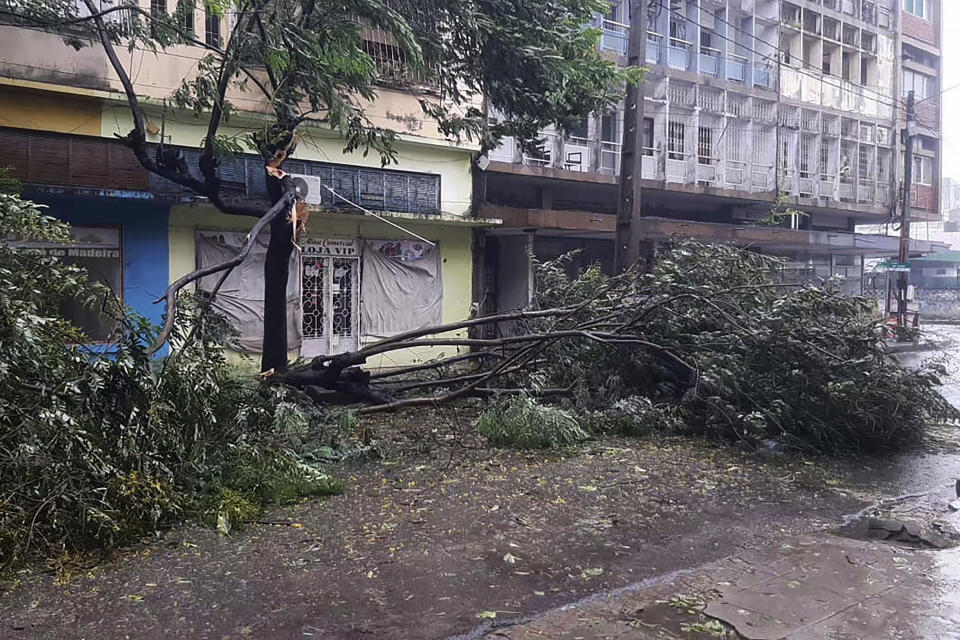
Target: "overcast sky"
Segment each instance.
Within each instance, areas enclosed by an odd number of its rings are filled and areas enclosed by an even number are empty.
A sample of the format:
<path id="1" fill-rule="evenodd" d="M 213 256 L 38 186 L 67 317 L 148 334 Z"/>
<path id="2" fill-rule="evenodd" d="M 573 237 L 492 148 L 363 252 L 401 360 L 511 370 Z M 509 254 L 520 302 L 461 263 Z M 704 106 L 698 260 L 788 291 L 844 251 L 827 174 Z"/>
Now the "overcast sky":
<path id="1" fill-rule="evenodd" d="M 960 143 L 960 88 L 950 89 L 954 86 L 960 84 L 960 40 L 957 36 L 957 27 L 960 27 L 960 0 L 943 0 L 944 23 L 943 30 L 942 90 L 951 89 L 942 95 L 943 114 L 943 143 L 942 148 L 944 176 L 960 179 L 960 152 L 957 147 Z"/>

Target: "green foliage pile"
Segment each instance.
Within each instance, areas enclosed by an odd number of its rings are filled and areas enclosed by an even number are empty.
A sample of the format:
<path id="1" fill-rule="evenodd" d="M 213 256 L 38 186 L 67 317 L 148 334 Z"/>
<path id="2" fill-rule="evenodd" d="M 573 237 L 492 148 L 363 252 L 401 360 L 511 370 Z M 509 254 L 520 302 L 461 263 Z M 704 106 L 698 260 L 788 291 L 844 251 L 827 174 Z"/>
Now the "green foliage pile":
<path id="1" fill-rule="evenodd" d="M 569 446 L 581 443 L 589 439 L 591 434 L 581 427 L 576 417 L 570 412 L 557 407 L 541 404 L 535 399 L 525 394 L 517 394 L 498 400 L 479 418 L 478 425 L 480 433 L 496 446 L 532 449 Z"/>
<path id="2" fill-rule="evenodd" d="M 197 327 L 193 340 L 173 357 L 152 361 L 145 348 L 152 338 L 149 323 L 121 310 L 108 292 L 88 284 L 84 271 L 20 248 L 8 239 L 62 243 L 69 241 L 68 226 L 42 214 L 38 207 L 13 195 L 0 194 L 0 569 L 26 560 L 119 545 L 191 516 L 225 528 L 256 517 L 263 505 L 336 491 L 338 485 L 315 466 L 303 462 L 304 443 L 321 441 L 327 428 L 325 415 L 300 403 L 294 392 L 239 378 L 223 358 L 222 327 L 209 319 Z M 84 336 L 59 313 L 65 299 L 83 299 L 116 315 L 120 327 L 111 353 L 98 353 L 82 346 Z M 182 341 L 197 315 L 195 306 L 184 309 L 177 337 Z"/>
<path id="3" fill-rule="evenodd" d="M 819 287 L 782 284 L 775 279 L 777 260 L 731 246 L 684 242 L 665 250 L 650 268 L 608 278 L 595 267 L 571 278 L 566 259 L 538 264 L 538 307 L 577 309 L 558 321 L 553 318 L 526 321 L 522 330 L 531 332 L 583 328 L 616 334 L 618 340 L 567 339 L 554 341 L 537 361 L 535 378 L 544 388 L 572 388 L 575 406 L 590 414 L 595 424 L 605 423 L 618 432 L 644 431 L 659 420 L 660 428 L 695 434 L 756 448 L 773 441 L 796 451 L 842 455 L 896 452 L 921 441 L 927 423 L 956 421 L 959 413 L 937 392 L 942 367 L 931 365 L 908 370 L 885 355 L 883 322 L 868 299 L 842 295 L 832 282 Z M 516 375 L 513 384 L 528 384 L 527 371 Z"/>

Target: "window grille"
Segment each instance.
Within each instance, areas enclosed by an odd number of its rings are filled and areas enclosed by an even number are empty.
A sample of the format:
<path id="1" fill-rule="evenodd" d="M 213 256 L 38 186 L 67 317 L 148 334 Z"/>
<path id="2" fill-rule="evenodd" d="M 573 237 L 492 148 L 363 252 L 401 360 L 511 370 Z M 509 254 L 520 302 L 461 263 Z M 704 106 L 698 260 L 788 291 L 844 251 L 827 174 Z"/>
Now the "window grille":
<path id="1" fill-rule="evenodd" d="M 684 146 L 685 126 L 682 122 L 670 121 L 668 127 L 668 158 L 678 160 L 683 159 L 684 155 Z"/>

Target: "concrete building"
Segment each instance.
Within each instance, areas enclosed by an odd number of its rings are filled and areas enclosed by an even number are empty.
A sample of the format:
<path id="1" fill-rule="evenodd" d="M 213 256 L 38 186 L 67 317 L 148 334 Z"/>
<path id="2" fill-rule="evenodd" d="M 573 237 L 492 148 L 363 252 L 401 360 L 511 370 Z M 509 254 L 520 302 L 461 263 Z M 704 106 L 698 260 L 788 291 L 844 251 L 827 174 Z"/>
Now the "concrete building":
<path id="1" fill-rule="evenodd" d="M 857 233 L 858 225 L 880 225 L 893 218 L 901 192 L 903 150 L 898 133 L 904 124 L 904 97 L 909 89 L 916 90 L 919 128 L 911 200 L 914 220 L 939 220 L 940 42 L 939 0 L 651 0 L 645 56 L 649 72 L 644 88 L 641 236 L 655 243 L 681 237 L 738 242 L 789 258 L 801 273 L 858 277 L 865 258 L 897 254 L 898 239 L 878 233 Z M 583 247 L 582 260 L 612 264 L 623 114 L 620 109 L 590 118 L 566 137 L 548 129 L 538 150 L 526 153 L 510 140 L 489 154 L 490 163 L 480 177 L 480 215 L 504 219 L 504 227 L 492 231 L 487 241 L 486 297 L 504 308 L 529 295 L 529 283 L 515 277 L 529 250 L 544 257 Z M 602 32 L 601 49 L 623 63 L 629 36 L 628 0 L 614 1 L 610 13 L 595 20 Z M 778 203 L 805 213 L 789 217 L 776 227 L 755 225 Z M 915 241 L 912 249 L 919 254 L 932 248 L 929 242 Z"/>
<path id="2" fill-rule="evenodd" d="M 323 189 L 318 189 L 306 236 L 298 239 L 305 251 L 296 253 L 290 290 L 290 341 L 303 356 L 348 350 L 392 332 L 467 317 L 472 303 L 473 226 L 484 223 L 473 218 L 471 161 L 477 147 L 445 138 L 433 122 L 424 118 L 418 99 L 431 96 L 429 84 L 397 73 L 399 50 L 386 33 L 367 28 L 364 46 L 381 68 L 382 85 L 366 112 L 375 125 L 396 131 L 398 164 L 383 169 L 376 154 L 346 154 L 340 137 L 321 124 L 305 126 L 295 157 L 284 166 L 288 172 L 313 176 L 348 199 L 436 243 L 434 249 L 363 212 Z M 0 26 L 0 166 L 10 166 L 25 185 L 25 196 L 48 205 L 51 214 L 73 223 L 77 244 L 58 248 L 65 260 L 83 263 L 135 310 L 159 323 L 164 308 L 152 303 L 173 280 L 208 262 L 235 252 L 254 219 L 223 215 L 203 200 L 143 170 L 131 153 L 114 138 L 131 130 L 130 113 L 118 79 L 99 45 L 74 50 L 55 35 L 38 30 Z M 196 68 L 204 50 L 193 46 L 176 46 L 158 53 L 120 48 L 148 117 L 149 143 L 181 146 L 189 163 L 195 159 L 206 128 L 205 118 L 164 108 L 163 102 Z M 237 320 L 245 350 L 259 351 L 263 247 L 229 279 L 218 297 L 218 308 Z M 262 160 L 243 154 L 223 161 L 222 180 L 234 193 L 256 199 L 266 196 Z M 228 96 L 237 111 L 221 134 L 239 134 L 263 125 L 264 105 L 258 95 L 235 91 Z M 199 2 L 193 22 L 198 36 L 216 44 L 228 36 L 230 16 L 205 15 Z M 390 279 L 367 278 L 382 266 L 410 276 L 404 293 L 388 289 Z M 369 364 L 387 366 L 416 361 L 436 355 L 429 349 L 398 353 Z M 158 2 L 139 1 L 142 8 L 157 10 Z M 94 342 L 105 332 L 92 330 Z"/>

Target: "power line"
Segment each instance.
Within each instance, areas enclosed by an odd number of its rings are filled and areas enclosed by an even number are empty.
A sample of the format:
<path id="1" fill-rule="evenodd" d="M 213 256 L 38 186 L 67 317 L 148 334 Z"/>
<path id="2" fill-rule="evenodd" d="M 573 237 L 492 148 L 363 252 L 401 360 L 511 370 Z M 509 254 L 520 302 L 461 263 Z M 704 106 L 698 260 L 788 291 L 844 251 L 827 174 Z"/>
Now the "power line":
<path id="1" fill-rule="evenodd" d="M 715 16 L 715 19 L 734 28 L 734 30 L 750 37 L 757 41 L 772 47 L 779 52 L 779 46 L 772 43 L 746 31 L 738 27 L 734 24 L 719 16 Z M 808 63 L 801 58 L 800 63 L 808 68 L 816 69 L 820 75 L 814 76 L 807 74 L 803 74 L 816 79 L 823 79 L 823 71 L 814 65 Z M 862 85 L 860 85 L 863 91 L 868 92 L 885 99 L 896 99 L 891 96 L 886 95 L 869 89 Z M 767 59 L 776 61 L 776 58 L 762 54 L 754 49 L 747 49 Z M 883 103 L 892 108 L 895 105 L 891 103 Z M 697 26 L 702 28 L 702 24 Z M 734 40 L 734 44 L 738 44 Z M 854 91 L 849 89 L 847 91 Z"/>
<path id="2" fill-rule="evenodd" d="M 759 56 L 763 59 L 778 63 L 780 62 L 777 57 L 762 53 L 756 49 L 736 41 L 728 36 L 710 31 L 714 35 Z M 736 31 L 740 32 L 757 41 L 768 45 L 778 50 L 777 46 L 763 39 L 740 28 L 719 16 L 715 16 L 715 19 L 732 27 Z M 891 97 L 872 90 L 862 85 L 858 85 L 861 91 L 879 96 L 877 101 L 887 107 L 894 108 L 901 106 L 896 102 L 887 102 Z M 798 73 L 823 82 L 824 74 L 814 75 L 804 71 L 803 67 L 796 68 L 791 65 L 787 65 Z M 686 16 L 682 16 L 685 21 L 689 22 L 698 28 L 703 29 L 702 23 Z M 852 93 L 857 93 L 857 90 L 839 85 L 838 89 Z M 816 69 L 815 65 L 810 65 L 801 59 L 801 64 L 807 65 L 811 68 Z"/>

